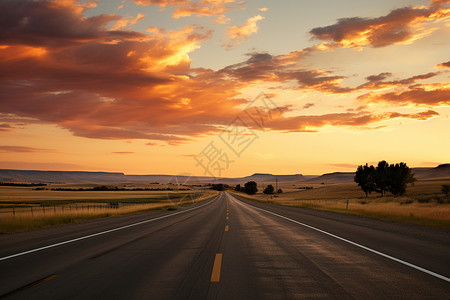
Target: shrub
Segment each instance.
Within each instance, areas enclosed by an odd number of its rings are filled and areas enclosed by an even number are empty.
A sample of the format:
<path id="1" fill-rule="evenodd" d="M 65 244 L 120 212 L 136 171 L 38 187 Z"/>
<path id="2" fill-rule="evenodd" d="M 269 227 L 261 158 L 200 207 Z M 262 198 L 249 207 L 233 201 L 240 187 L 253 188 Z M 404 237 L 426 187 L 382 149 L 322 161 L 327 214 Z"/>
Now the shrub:
<path id="1" fill-rule="evenodd" d="M 248 181 L 250 182 L 245 183 L 244 188 L 244 192 L 248 194 L 254 194 L 258 191 L 257 187 L 257 183 L 253 181 Z"/>
<path id="2" fill-rule="evenodd" d="M 274 188 L 272 185 L 268 185 L 264 190 L 263 193 L 266 194 L 273 194 L 275 189 Z"/>

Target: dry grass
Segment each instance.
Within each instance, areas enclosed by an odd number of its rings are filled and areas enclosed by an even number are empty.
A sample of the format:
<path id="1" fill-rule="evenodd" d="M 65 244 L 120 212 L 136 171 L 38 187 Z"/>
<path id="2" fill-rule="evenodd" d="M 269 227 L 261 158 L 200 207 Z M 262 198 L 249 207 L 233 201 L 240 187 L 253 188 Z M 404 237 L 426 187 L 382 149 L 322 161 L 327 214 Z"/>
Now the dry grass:
<path id="1" fill-rule="evenodd" d="M 2 195 L 3 198 L 7 197 L 16 196 L 3 202 L 10 203 L 0 210 L 0 233 L 7 233 L 31 230 L 35 229 L 63 224 L 78 222 L 84 220 L 127 214 L 159 209 L 175 210 L 178 206 L 182 206 L 206 200 L 218 194 L 218 191 L 207 190 L 181 193 L 179 192 L 159 192 L 147 191 L 143 193 L 131 192 L 94 192 L 96 197 L 95 200 L 87 194 L 88 200 L 79 197 L 88 192 L 69 192 L 47 191 L 53 193 L 63 193 L 58 200 L 50 196 L 51 200 L 47 199 L 41 195 L 37 197 L 32 197 L 34 193 L 42 192 L 24 188 L 15 188 L 15 191 L 10 191 L 9 196 Z M 143 204 L 130 204 L 124 205 L 120 204 L 118 208 L 114 208 L 103 203 L 107 202 L 118 203 L 122 200 L 126 203 L 130 198 L 134 200 L 136 195 L 142 195 Z M 24 210 L 23 203 L 34 202 L 48 204 L 50 200 L 55 207 L 44 210 L 44 206 L 36 205 L 27 206 L 25 213 L 17 211 Z M 18 203 L 16 211 L 13 215 L 11 202 Z M 85 209 L 75 210 L 74 204 L 79 205 L 81 202 Z M 96 210 L 91 206 L 90 210 L 87 210 L 87 205 L 96 205 Z M 115 197 L 111 198 L 106 197 L 112 193 Z M 35 207 L 32 214 L 30 208 L 31 206 Z M 71 200 L 70 204 L 66 204 L 67 200 Z M 125 196 L 128 198 L 119 198 Z"/>
<path id="2" fill-rule="evenodd" d="M 260 192 L 250 197 L 254 200 L 283 205 L 303 207 L 374 218 L 420 225 L 450 229 L 450 198 L 441 194 L 441 188 L 442 184 L 448 184 L 450 180 L 429 180 L 416 182 L 414 186 L 408 187 L 406 196 L 396 198 L 390 195 L 383 197 L 373 194 L 366 199 L 360 188 L 353 183 L 346 184 L 324 185 L 316 185 L 313 189 L 305 190 L 300 190 L 297 188 L 305 185 L 300 184 L 291 184 L 282 186 L 284 193 L 277 197 L 265 195 Z M 347 211 L 347 200 L 350 202 Z M 247 197 L 248 195 L 237 193 Z"/>

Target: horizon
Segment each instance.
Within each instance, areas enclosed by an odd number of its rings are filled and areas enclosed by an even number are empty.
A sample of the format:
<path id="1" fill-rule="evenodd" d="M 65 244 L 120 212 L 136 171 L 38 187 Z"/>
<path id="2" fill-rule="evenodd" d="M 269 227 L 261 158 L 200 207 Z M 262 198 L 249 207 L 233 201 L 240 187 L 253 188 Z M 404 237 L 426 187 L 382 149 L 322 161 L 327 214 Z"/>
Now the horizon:
<path id="1" fill-rule="evenodd" d="M 161 173 L 155 174 L 151 173 L 135 174 L 126 173 L 121 171 L 104 171 L 98 170 L 94 171 L 86 170 L 48 170 L 26 169 L 16 169 L 0 168 L 0 171 L 21 171 L 44 172 L 74 172 L 97 173 L 122 174 L 126 176 L 181 176 L 204 177 L 208 177 L 210 176 L 191 174 L 165 174 Z M 316 176 L 318 177 L 324 175 L 338 173 L 353 173 L 357 171 L 335 171 L 333 172 L 326 172 L 319 174 L 294 173 L 290 174 L 281 174 L 262 172 L 253 172 L 249 174 L 241 176 L 218 177 L 215 179 L 230 178 L 240 178 L 249 177 L 257 175 L 283 176 L 293 176 L 297 175 L 304 176 Z M 445 166 L 450 165 L 450 163 L 441 163 L 437 165 L 429 167 L 422 167 L 408 166 L 412 169 L 424 168 L 429 169 L 435 169 L 441 166 Z M 369 163 L 369 165 L 376 165 L 376 163 Z"/>
<path id="2" fill-rule="evenodd" d="M 254 1 L 220 0 L 216 1 L 122 0 L 68 0 L 0 1 L 0 18 L 5 21 L 0 30 L 0 68 L 4 70 L 0 80 L 0 169 L 117 172 L 134 175 L 177 174 L 234 178 L 248 176 L 256 170 L 271 170 L 271 174 L 319 174 L 354 171 L 358 165 L 385 160 L 389 163 L 406 162 L 410 168 L 433 167 L 450 162 L 450 140 L 448 136 L 450 105 L 450 0 L 345 1 Z"/>

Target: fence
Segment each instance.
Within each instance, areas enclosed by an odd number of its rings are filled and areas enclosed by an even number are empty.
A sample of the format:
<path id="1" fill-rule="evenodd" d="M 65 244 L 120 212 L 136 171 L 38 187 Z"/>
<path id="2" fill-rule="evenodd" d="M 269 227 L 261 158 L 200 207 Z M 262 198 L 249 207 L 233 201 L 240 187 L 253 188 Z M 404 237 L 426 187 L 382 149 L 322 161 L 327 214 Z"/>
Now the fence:
<path id="1" fill-rule="evenodd" d="M 26 206 L 14 207 L 6 209 L 0 209 L 0 217 L 4 214 L 11 214 L 14 216 L 27 214 L 32 216 L 35 214 L 52 214 L 74 212 L 108 210 L 115 209 L 119 209 L 119 207 L 123 207 L 128 206 L 137 205 L 139 204 L 127 203 L 128 204 L 120 203 L 113 203 L 109 204 L 105 203 L 106 204 L 69 204 L 65 205 L 43 206 Z"/>

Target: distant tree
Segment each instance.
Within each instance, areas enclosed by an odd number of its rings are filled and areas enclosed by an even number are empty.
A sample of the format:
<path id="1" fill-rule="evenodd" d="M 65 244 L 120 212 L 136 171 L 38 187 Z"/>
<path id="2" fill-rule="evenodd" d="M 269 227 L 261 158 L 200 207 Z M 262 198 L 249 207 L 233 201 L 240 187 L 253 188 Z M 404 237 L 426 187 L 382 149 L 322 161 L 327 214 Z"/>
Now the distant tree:
<path id="1" fill-rule="evenodd" d="M 372 191 L 379 192 L 383 197 L 386 191 L 390 191 L 395 197 L 402 196 L 405 192 L 408 183 L 414 183 L 416 180 L 410 168 L 404 162 L 389 165 L 385 160 L 379 162 L 375 169 L 374 166 L 362 165 L 358 166 L 357 170 L 354 177 L 354 181 L 358 184 L 365 193 L 367 197 Z"/>
<path id="2" fill-rule="evenodd" d="M 222 183 L 218 184 L 212 184 L 211 188 L 209 189 L 220 191 L 224 191 L 224 184 L 220 184 Z"/>
<path id="3" fill-rule="evenodd" d="M 235 191 L 241 191 L 241 185 L 239 184 L 237 184 L 235 188 Z"/>
<path id="4" fill-rule="evenodd" d="M 280 189 L 282 188 L 278 189 L 277 193 L 279 194 L 283 193 L 282 189 Z"/>
<path id="5" fill-rule="evenodd" d="M 365 195 L 367 199 L 368 194 L 373 193 L 371 192 L 376 191 L 375 180 L 375 168 L 372 166 L 369 167 L 367 162 L 365 166 L 361 165 L 357 167 L 357 170 L 354 177 L 354 180 L 361 188 L 365 194 Z"/>
<path id="6" fill-rule="evenodd" d="M 250 182 L 245 183 L 244 188 L 244 192 L 248 194 L 254 194 L 258 191 L 257 187 L 257 183 L 253 181 L 248 181 Z"/>
<path id="7" fill-rule="evenodd" d="M 444 193 L 447 197 L 450 191 L 450 184 L 444 184 L 441 189 L 442 193 Z"/>
<path id="8" fill-rule="evenodd" d="M 375 177 L 375 181 L 376 189 L 381 195 L 383 197 L 385 193 L 385 191 L 388 191 L 389 182 L 388 174 L 389 164 L 384 160 L 379 162 L 376 168 Z"/>
<path id="9" fill-rule="evenodd" d="M 263 193 L 266 194 L 273 194 L 275 190 L 273 186 L 269 184 L 264 190 Z"/>
<path id="10" fill-rule="evenodd" d="M 415 183 L 416 179 L 410 169 L 405 163 L 401 162 L 396 164 L 391 164 L 387 170 L 387 187 L 390 192 L 396 197 L 401 196 L 405 193 L 406 189 L 408 183 Z"/>

